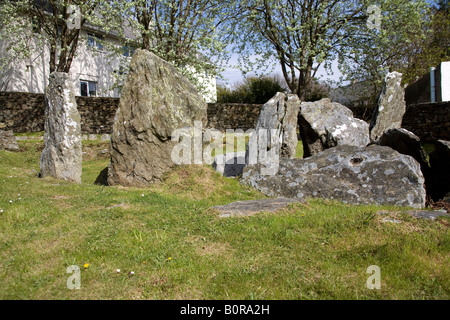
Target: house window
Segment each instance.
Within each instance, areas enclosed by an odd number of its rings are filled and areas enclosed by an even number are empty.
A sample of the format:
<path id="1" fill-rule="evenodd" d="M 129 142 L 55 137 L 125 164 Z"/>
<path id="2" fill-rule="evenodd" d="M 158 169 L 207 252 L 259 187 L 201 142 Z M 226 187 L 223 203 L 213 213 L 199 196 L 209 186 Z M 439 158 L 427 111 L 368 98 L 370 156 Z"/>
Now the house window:
<path id="1" fill-rule="evenodd" d="M 92 34 L 88 34 L 88 46 L 94 48 L 99 49 L 97 50 L 102 50 L 103 48 L 102 39 L 100 36 Z"/>
<path id="2" fill-rule="evenodd" d="M 95 97 L 97 94 L 97 82 L 81 80 L 80 83 L 80 90 L 81 96 L 86 96 Z"/>

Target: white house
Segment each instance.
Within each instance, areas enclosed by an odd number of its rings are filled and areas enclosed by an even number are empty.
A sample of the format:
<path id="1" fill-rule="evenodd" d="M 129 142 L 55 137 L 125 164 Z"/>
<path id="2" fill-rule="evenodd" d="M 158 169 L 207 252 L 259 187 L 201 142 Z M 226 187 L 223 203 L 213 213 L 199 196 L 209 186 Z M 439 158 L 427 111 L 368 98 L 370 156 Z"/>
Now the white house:
<path id="1" fill-rule="evenodd" d="M 76 95 L 82 96 L 105 97 L 119 97 L 120 93 L 116 86 L 118 77 L 126 70 L 125 66 L 130 62 L 133 48 L 122 47 L 121 54 L 113 54 L 107 49 L 108 45 L 121 46 L 120 39 L 112 34 L 106 35 L 94 27 L 88 26 L 83 26 L 80 32 L 80 40 L 78 44 L 77 51 L 69 73 L 73 82 Z M 29 39 L 29 45 L 33 48 L 31 57 L 25 61 L 18 59 L 13 59 L 14 62 L 5 68 L 0 70 L 0 91 L 43 93 L 48 82 L 49 70 L 49 46 L 38 47 L 35 40 Z M 204 74 L 198 74 L 197 79 L 202 82 L 205 89 L 201 92 L 206 102 L 216 102 L 217 98 L 215 76 Z M 7 43 L 0 41 L 0 56 L 5 56 Z"/>

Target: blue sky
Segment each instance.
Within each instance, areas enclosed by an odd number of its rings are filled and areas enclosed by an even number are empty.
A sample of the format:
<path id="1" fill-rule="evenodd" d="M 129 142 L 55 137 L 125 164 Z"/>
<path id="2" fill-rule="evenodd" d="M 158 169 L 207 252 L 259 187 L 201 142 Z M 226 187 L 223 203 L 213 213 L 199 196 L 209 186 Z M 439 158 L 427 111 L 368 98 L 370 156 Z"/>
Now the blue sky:
<path id="1" fill-rule="evenodd" d="M 221 74 L 225 81 L 218 79 L 218 83 L 225 85 L 229 87 L 234 84 L 243 81 L 244 76 L 241 70 L 231 67 L 236 64 L 237 64 L 238 54 L 234 54 L 231 58 L 229 63 L 230 67 L 229 67 L 223 72 Z M 322 66 L 318 71 L 316 77 L 320 80 L 329 80 L 338 81 L 341 74 L 338 69 L 338 64 L 336 60 L 332 65 L 333 75 L 328 75 L 325 69 Z M 274 71 L 268 74 L 277 74 L 282 75 L 281 69 L 279 65 L 275 63 Z M 254 73 L 250 73 L 247 75 L 254 75 Z M 265 70 L 259 70 L 260 73 Z"/>

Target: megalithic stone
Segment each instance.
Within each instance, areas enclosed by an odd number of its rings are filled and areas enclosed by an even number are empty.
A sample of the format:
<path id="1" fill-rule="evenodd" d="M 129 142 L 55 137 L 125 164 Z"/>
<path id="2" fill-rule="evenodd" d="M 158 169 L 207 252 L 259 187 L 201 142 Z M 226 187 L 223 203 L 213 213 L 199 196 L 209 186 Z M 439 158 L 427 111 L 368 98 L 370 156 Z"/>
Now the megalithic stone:
<path id="1" fill-rule="evenodd" d="M 207 105 L 194 86 L 178 71 L 169 63 L 146 50 L 136 50 L 130 64 L 130 70 L 122 92 L 118 109 L 116 113 L 111 137 L 110 150 L 111 160 L 108 171 L 108 184 L 136 187 L 142 187 L 162 180 L 165 173 L 178 164 L 173 160 L 172 152 L 178 142 L 171 139 L 177 136 L 175 131 L 194 127 L 196 121 L 201 122 L 202 126 L 206 128 L 207 116 Z"/>
<path id="2" fill-rule="evenodd" d="M 402 80 L 402 74 L 397 72 L 391 72 L 385 78 L 383 88 L 378 99 L 370 125 L 370 137 L 371 141 L 377 141 L 387 130 L 401 128 L 403 117 L 406 111 L 405 90 L 401 84 Z"/>
<path id="3" fill-rule="evenodd" d="M 81 183 L 82 166 L 81 119 L 78 110 L 72 83 L 68 74 L 60 72 L 53 72 L 49 78 L 49 84 L 46 88 L 45 93 L 45 123 L 44 146 L 40 159 L 40 173 L 41 177 L 50 176 L 59 179 L 70 181 L 77 183 Z"/>

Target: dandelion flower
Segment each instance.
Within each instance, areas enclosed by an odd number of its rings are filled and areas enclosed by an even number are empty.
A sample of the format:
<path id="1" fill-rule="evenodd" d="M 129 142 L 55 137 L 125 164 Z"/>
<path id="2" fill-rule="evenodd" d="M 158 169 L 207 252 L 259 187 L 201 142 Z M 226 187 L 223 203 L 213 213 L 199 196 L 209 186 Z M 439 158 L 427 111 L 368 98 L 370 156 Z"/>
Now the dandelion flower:
<path id="1" fill-rule="evenodd" d="M 169 261 L 172 260 L 172 257 L 169 257 L 168 259 Z"/>
<path id="2" fill-rule="evenodd" d="M 84 268 L 88 268 L 89 267 L 89 263 L 85 263 L 87 264 L 84 264 Z"/>

